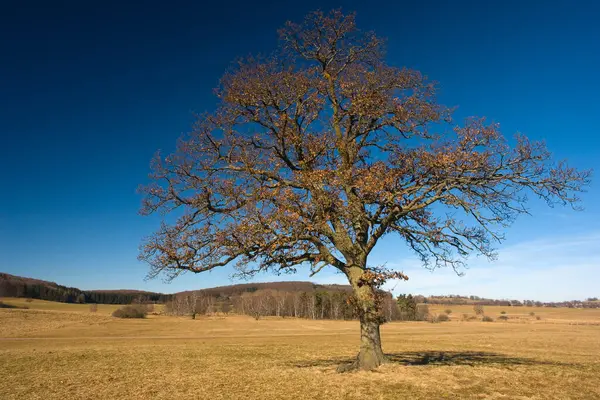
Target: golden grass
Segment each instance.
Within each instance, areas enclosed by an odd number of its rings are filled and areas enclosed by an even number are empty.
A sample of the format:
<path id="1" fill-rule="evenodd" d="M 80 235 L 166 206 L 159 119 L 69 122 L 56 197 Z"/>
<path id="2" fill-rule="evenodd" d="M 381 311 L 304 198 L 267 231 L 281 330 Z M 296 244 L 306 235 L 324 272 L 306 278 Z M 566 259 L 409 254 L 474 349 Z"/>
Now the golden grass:
<path id="1" fill-rule="evenodd" d="M 27 307 L 32 310 L 66 311 L 75 312 L 88 313 L 90 309 L 90 304 L 80 304 L 64 303 L 33 299 L 0 297 L 0 302 L 21 307 Z M 102 314 L 109 315 L 122 305 L 98 304 L 98 309 L 97 313 Z"/>
<path id="2" fill-rule="evenodd" d="M 444 323 L 393 323 L 382 326 L 384 349 L 394 361 L 374 372 L 336 373 L 335 366 L 354 357 L 358 346 L 358 323 L 351 321 L 318 321 L 268 318 L 258 321 L 243 316 L 188 318 L 153 316 L 143 320 L 119 320 L 105 314 L 50 310 L 0 310 L 0 399 L 381 399 L 600 399 L 600 325 L 570 325 L 574 322 L 600 322 L 600 317 L 595 310 L 533 309 L 543 318 L 539 322 L 525 311 L 523 318 L 491 323 L 457 321 L 464 311 L 456 306 L 442 307 L 434 312 L 450 308 L 457 319 Z M 486 306 L 486 315 L 502 311 Z"/>
<path id="3" fill-rule="evenodd" d="M 537 320 L 538 315 L 541 322 L 549 323 L 580 324 L 600 324 L 600 308 L 592 309 L 558 308 L 534 307 L 516 307 L 494 306 L 483 306 L 485 315 L 490 316 L 495 319 L 501 316 L 504 310 L 509 322 L 527 322 Z M 463 318 L 463 314 L 475 315 L 473 305 L 429 305 L 430 312 L 439 314 L 443 313 L 448 309 L 452 311 L 450 315 L 451 319 L 455 320 L 459 320 Z"/>

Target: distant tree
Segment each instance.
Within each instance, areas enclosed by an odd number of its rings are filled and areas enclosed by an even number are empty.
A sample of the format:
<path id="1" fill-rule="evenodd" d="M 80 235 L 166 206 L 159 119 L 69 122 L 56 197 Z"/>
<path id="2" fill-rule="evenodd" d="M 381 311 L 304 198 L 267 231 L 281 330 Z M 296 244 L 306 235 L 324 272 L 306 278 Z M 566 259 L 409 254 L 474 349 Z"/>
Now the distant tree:
<path id="1" fill-rule="evenodd" d="M 412 321 L 417 320 L 417 303 L 411 294 L 406 295 L 402 294 L 396 298 L 397 306 L 400 311 L 400 319 Z"/>
<path id="2" fill-rule="evenodd" d="M 221 312 L 225 314 L 227 314 L 229 313 L 231 309 L 231 305 L 229 303 L 225 302 L 221 304 Z"/>
<path id="3" fill-rule="evenodd" d="M 297 318 L 301 316 L 302 302 L 302 294 L 298 292 L 295 292 L 292 299 L 293 303 L 293 308 L 294 312 L 293 316 Z"/>
<path id="4" fill-rule="evenodd" d="M 340 292 L 334 292 L 331 296 L 331 300 L 330 305 L 331 309 L 330 314 L 332 319 L 338 319 L 342 317 L 342 312 L 344 304 L 344 294 Z"/>
<path id="5" fill-rule="evenodd" d="M 305 303 L 306 307 L 307 316 L 311 319 L 313 319 L 313 320 L 317 318 L 317 298 L 315 294 L 313 293 L 306 293 L 305 297 L 306 301 Z"/>
<path id="6" fill-rule="evenodd" d="M 462 126 L 440 127 L 450 122 L 451 110 L 436 102 L 434 85 L 416 71 L 386 65 L 382 40 L 371 33 L 357 30 L 354 16 L 335 11 L 328 14 L 312 12 L 303 24 L 288 23 L 280 32 L 282 46 L 273 57 L 251 57 L 242 61 L 222 78 L 217 93 L 220 102 L 215 112 L 200 116 L 193 132 L 181 140 L 175 153 L 167 157 L 157 156 L 153 164 L 153 182 L 141 190 L 146 194 L 142 213 L 173 212 L 179 217 L 174 224 L 164 223 L 154 235 L 145 240 L 140 258 L 151 265 L 150 277 L 163 273 L 172 279 L 184 271 L 203 272 L 235 263 L 241 274 L 251 275 L 259 271 L 293 272 L 299 265 L 309 265 L 314 275 L 328 265 L 346 276 L 352 287 L 361 327 L 360 352 L 352 368 L 373 369 L 385 361 L 380 338 L 380 325 L 384 320 L 378 288 L 388 279 L 408 279 L 402 272 L 368 264 L 368 257 L 382 237 L 393 232 L 412 249 L 427 267 L 451 267 L 458 271 L 471 252 L 493 257 L 492 242 L 502 240 L 502 229 L 525 211 L 526 192 L 531 192 L 549 203 L 577 204 L 576 194 L 589 182 L 589 173 L 575 170 L 562 163 L 553 165 L 543 144 L 518 136 L 512 149 L 495 124 L 486 124 L 483 119 L 470 119 Z M 307 310 L 314 315 L 315 309 L 311 302 Z"/>
<path id="7" fill-rule="evenodd" d="M 198 312 L 198 294 L 196 291 L 192 291 L 190 294 L 185 297 L 185 300 L 186 308 L 191 315 L 193 320 L 194 319 L 195 319 Z"/>
<path id="8" fill-rule="evenodd" d="M 279 291 L 273 291 L 273 300 L 275 304 L 275 315 L 278 316 L 285 316 L 285 309 L 287 297 L 287 293 Z"/>
<path id="9" fill-rule="evenodd" d="M 257 320 L 259 320 L 262 316 L 266 315 L 266 298 L 260 293 L 245 293 L 241 295 L 242 301 L 244 304 L 244 309 L 246 312 Z"/>
<path id="10" fill-rule="evenodd" d="M 416 308 L 415 320 L 419 321 L 423 321 L 427 320 L 430 316 L 429 306 L 426 304 L 418 304 Z"/>
<path id="11" fill-rule="evenodd" d="M 395 302 L 391 293 L 391 291 L 388 296 L 385 296 L 383 309 L 386 322 L 387 321 L 391 321 L 395 319 L 397 319 L 397 315 L 399 310 L 398 307 L 397 302 Z"/>

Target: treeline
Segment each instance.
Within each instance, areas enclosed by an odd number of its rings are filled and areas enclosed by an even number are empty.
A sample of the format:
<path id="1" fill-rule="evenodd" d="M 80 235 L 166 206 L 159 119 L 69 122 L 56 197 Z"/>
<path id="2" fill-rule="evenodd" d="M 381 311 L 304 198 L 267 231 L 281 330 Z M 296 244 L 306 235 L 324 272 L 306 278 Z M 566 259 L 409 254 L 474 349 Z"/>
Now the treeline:
<path id="1" fill-rule="evenodd" d="M 295 316 L 308 318 L 341 319 L 351 319 L 351 307 L 347 302 L 352 296 L 351 286 L 345 285 L 321 285 L 310 282 L 296 281 L 240 284 L 172 294 L 167 294 L 130 290 L 101 290 L 83 291 L 77 288 L 63 286 L 52 282 L 0 273 L 0 297 L 21 297 L 69 303 L 129 304 L 134 303 L 165 303 L 173 301 L 174 310 L 188 308 L 181 301 L 195 292 L 206 304 L 203 309 L 220 311 L 223 306 L 227 312 L 236 306 L 236 312 L 249 313 L 253 306 L 247 307 L 243 305 L 257 302 L 267 311 L 260 311 L 265 315 Z M 410 298 L 418 304 L 462 305 L 461 304 L 514 307 L 525 306 L 545 307 L 600 308 L 600 301 L 594 297 L 583 301 L 577 300 L 561 302 L 543 302 L 531 300 L 504 300 L 490 299 L 474 296 L 447 295 L 443 296 L 429 296 L 415 295 Z M 387 309 L 386 320 L 402 319 L 390 305 L 394 301 L 388 293 L 383 305 Z M 258 293 L 262 300 L 250 299 L 252 293 Z M 176 315 L 180 311 L 173 311 Z"/>
<path id="2" fill-rule="evenodd" d="M 256 320 L 266 316 L 287 317 L 314 319 L 351 320 L 357 318 L 353 303 L 353 294 L 344 287 L 337 288 L 294 291 L 267 289 L 257 289 L 249 286 L 243 288 L 244 292 L 230 291 L 231 295 L 212 290 L 193 291 L 178 293 L 165 303 L 164 312 L 170 315 L 190 316 L 194 318 L 198 315 L 225 314 L 232 313 L 253 316 Z M 513 303 L 502 300 L 487 301 L 487 299 L 472 298 L 470 302 L 464 302 L 463 299 L 443 297 L 427 297 L 419 295 L 401 295 L 396 298 L 385 292 L 380 292 L 382 317 L 384 321 L 420 321 L 446 317 L 446 315 L 431 315 L 427 304 L 471 304 L 477 307 L 488 305 L 496 305 L 529 306 L 538 304 L 528 301 Z M 564 302 L 562 306 L 568 306 L 574 302 Z M 580 303 L 598 304 L 589 301 Z M 549 303 L 538 303 L 543 305 Z"/>
<path id="3" fill-rule="evenodd" d="M 501 300 L 484 298 L 472 295 L 468 297 L 458 295 L 436 296 L 429 296 L 427 297 L 418 295 L 414 297 L 419 303 L 445 305 L 462 305 L 467 304 L 489 306 L 496 306 L 519 307 L 523 306 L 530 307 L 556 307 L 579 308 L 600 308 L 600 303 L 595 297 L 584 300 L 575 300 L 559 302 L 544 302 L 532 300 Z"/>
<path id="4" fill-rule="evenodd" d="M 201 292 L 206 295 L 223 298 L 227 298 L 247 292 L 255 292 L 261 290 L 272 290 L 288 292 L 339 291 L 351 292 L 352 288 L 348 285 L 342 285 L 330 284 L 326 285 L 305 281 L 284 281 L 280 282 L 272 282 L 250 283 L 239 284 L 202 289 Z M 176 294 L 183 295 L 192 293 L 194 291 L 184 291 Z"/>
<path id="5" fill-rule="evenodd" d="M 114 291 L 83 291 L 76 288 L 59 285 L 53 282 L 49 282 L 40 280 L 19 277 L 7 274 L 0 273 L 0 297 L 16 297 L 29 298 L 68 303 L 89 303 L 112 304 L 129 304 L 133 302 L 139 302 L 162 303 L 171 299 L 171 295 L 151 292 L 118 290 Z"/>
<path id="6" fill-rule="evenodd" d="M 85 303 L 114 304 L 150 303 L 164 303 L 168 301 L 172 298 L 172 295 L 152 292 L 126 291 L 84 291 L 82 292 L 85 297 Z"/>
<path id="7" fill-rule="evenodd" d="M 230 296 L 215 296 L 203 291 L 187 292 L 178 294 L 170 301 L 165 304 L 164 312 L 173 315 L 188 315 L 194 318 L 198 315 L 233 312 L 237 314 L 249 315 L 257 319 L 266 316 L 288 317 L 314 319 L 352 320 L 357 318 L 353 302 L 353 295 L 345 290 L 284 291 L 280 290 L 260 289 Z M 388 293 L 380 291 L 382 317 L 385 321 L 408 320 L 423 320 L 427 318 L 429 313 L 426 305 L 419 305 L 412 296 L 401 296 L 396 300 Z"/>

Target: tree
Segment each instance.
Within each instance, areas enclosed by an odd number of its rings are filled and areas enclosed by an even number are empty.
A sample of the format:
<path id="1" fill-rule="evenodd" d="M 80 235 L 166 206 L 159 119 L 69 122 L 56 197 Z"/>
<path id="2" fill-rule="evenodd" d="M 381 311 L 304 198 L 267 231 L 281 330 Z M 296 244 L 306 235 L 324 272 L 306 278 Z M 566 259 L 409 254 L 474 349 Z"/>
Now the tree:
<path id="1" fill-rule="evenodd" d="M 385 320 L 387 322 L 394 320 L 399 318 L 399 308 L 396 301 L 395 302 L 391 292 L 385 296 L 384 303 L 384 308 L 383 308 Z"/>
<path id="2" fill-rule="evenodd" d="M 243 308 L 245 312 L 252 316 L 257 320 L 262 316 L 266 315 L 267 304 L 266 303 L 266 296 L 262 293 L 259 292 L 255 293 L 244 293 L 240 296 L 243 303 Z"/>
<path id="3" fill-rule="evenodd" d="M 435 101 L 435 86 L 417 71 L 387 65 L 383 56 L 383 41 L 372 33 L 357 30 L 354 16 L 335 11 L 328 14 L 312 12 L 301 25 L 289 22 L 280 30 L 281 46 L 272 56 L 243 59 L 222 78 L 216 91 L 219 102 L 215 112 L 200 115 L 192 132 L 181 139 L 175 152 L 167 157 L 157 156 L 153 163 L 152 182 L 141 189 L 145 195 L 141 213 L 167 212 L 177 215 L 177 222 L 165 223 L 143 243 L 140 259 L 150 264 L 150 278 L 163 273 L 170 280 L 185 271 L 200 273 L 235 263 L 240 275 L 251 275 L 259 271 L 292 272 L 302 265 L 310 266 L 313 275 L 328 266 L 344 273 L 352 287 L 361 331 L 360 351 L 353 367 L 373 369 L 385 361 L 380 339 L 381 300 L 377 289 L 388 279 L 408 279 L 402 272 L 368 264 L 368 256 L 383 236 L 395 233 L 419 256 L 426 268 L 451 267 L 459 271 L 470 253 L 494 257 L 493 242 L 503 240 L 502 230 L 521 213 L 527 213 L 525 193 L 530 192 L 551 204 L 578 204 L 576 195 L 589 181 L 589 171 L 578 171 L 563 163 L 554 164 L 544 146 L 519 135 L 511 147 L 495 125 L 473 117 L 460 127 L 451 121 L 451 110 Z"/>
<path id="4" fill-rule="evenodd" d="M 275 303 L 275 311 L 276 309 L 275 315 L 278 316 L 283 316 L 285 315 L 284 310 L 286 303 L 287 297 L 287 293 L 279 291 L 274 291 L 273 295 Z"/>
<path id="5" fill-rule="evenodd" d="M 221 306 L 221 312 L 225 314 L 228 314 L 231 310 L 231 304 L 226 302 L 223 302 Z"/>
<path id="6" fill-rule="evenodd" d="M 397 297 L 396 302 L 401 314 L 401 319 L 411 321 L 418 320 L 417 315 L 417 303 L 411 294 L 406 295 L 402 294 Z"/>
<path id="7" fill-rule="evenodd" d="M 196 291 L 192 291 L 190 294 L 185 297 L 185 300 L 187 311 L 188 309 L 192 316 L 192 319 L 196 319 L 196 315 L 198 312 L 198 295 Z"/>

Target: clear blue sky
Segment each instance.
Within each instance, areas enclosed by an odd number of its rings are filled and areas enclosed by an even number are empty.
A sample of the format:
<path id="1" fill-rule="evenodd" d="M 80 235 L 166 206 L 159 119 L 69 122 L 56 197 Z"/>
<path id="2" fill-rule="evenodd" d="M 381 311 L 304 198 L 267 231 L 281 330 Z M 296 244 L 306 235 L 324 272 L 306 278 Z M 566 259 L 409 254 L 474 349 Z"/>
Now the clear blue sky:
<path id="1" fill-rule="evenodd" d="M 548 1 L 298 2 L 285 3 L 217 2 L 210 7 L 198 1 L 173 2 L 35 2 L 23 0 L 4 4 L 0 12 L 0 165 L 2 188 L 0 199 L 0 271 L 51 280 L 86 289 L 134 288 L 168 292 L 230 283 L 230 269 L 199 276 L 185 275 L 167 286 L 159 280 L 143 282 L 147 267 L 135 260 L 140 239 L 156 227 L 158 219 L 138 217 L 140 198 L 135 188 L 146 179 L 151 157 L 156 150 L 171 151 L 177 138 L 190 127 L 192 112 L 208 110 L 216 104 L 211 92 L 225 68 L 238 56 L 269 51 L 277 44 L 276 30 L 288 19 L 300 20 L 309 10 L 341 7 L 347 11 L 357 11 L 358 25 L 388 38 L 389 63 L 416 68 L 440 83 L 440 98 L 445 104 L 458 106 L 457 118 L 479 114 L 499 123 L 507 136 L 519 131 L 535 139 L 545 139 L 557 159 L 567 158 L 575 167 L 600 169 L 600 27 L 600 3 L 595 1 L 557 2 Z M 386 262 L 405 270 L 413 279 L 396 287 L 396 292 L 454 293 L 501 297 L 555 299 L 600 295 L 600 192 L 596 179 L 584 197 L 585 213 L 545 208 L 534 201 L 531 205 L 534 216 L 521 218 L 507 234 L 509 240 L 500 247 L 500 261 L 491 264 L 475 257 L 465 277 L 458 278 L 444 270 L 431 274 L 418 268 L 400 242 L 387 238 L 372 256 L 372 262 Z M 341 282 L 341 277 L 326 272 L 316 281 Z M 285 279 L 307 279 L 306 273 Z M 273 280 L 267 274 L 256 280 Z"/>

